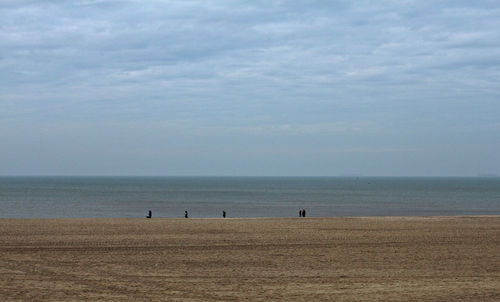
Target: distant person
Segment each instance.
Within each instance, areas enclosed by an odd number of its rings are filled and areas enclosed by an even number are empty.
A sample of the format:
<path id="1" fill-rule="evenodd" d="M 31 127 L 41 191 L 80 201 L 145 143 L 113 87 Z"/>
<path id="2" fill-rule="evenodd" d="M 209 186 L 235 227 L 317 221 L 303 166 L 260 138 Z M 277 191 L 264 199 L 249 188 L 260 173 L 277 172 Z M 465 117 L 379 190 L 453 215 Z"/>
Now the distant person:
<path id="1" fill-rule="evenodd" d="M 185 211 L 184 217 L 187 218 L 188 218 L 188 211 Z"/>
<path id="2" fill-rule="evenodd" d="M 302 210 L 299 210 L 299 217 L 302 217 Z"/>
<path id="3" fill-rule="evenodd" d="M 302 217 L 306 217 L 306 210 L 304 209 L 302 209 Z"/>
<path id="4" fill-rule="evenodd" d="M 223 218 L 226 218 L 226 211 L 223 210 L 222 214 Z"/>
<path id="5" fill-rule="evenodd" d="M 147 218 L 152 218 L 152 211 L 150 210 L 149 209 L 148 216 L 145 217 Z"/>

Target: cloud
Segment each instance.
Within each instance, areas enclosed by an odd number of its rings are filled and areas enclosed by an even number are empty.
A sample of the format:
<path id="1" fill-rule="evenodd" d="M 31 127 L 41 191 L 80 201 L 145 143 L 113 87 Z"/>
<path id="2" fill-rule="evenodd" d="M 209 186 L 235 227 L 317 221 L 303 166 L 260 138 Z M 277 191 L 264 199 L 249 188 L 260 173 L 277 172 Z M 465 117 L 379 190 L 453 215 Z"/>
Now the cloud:
<path id="1" fill-rule="evenodd" d="M 431 129 L 437 133 L 475 129 L 478 134 L 488 127 L 494 127 L 499 109 L 500 85 L 500 5 L 493 1 L 357 1 L 251 1 L 29 1 L 1 1 L 0 13 L 0 119 L 5 127 L 4 135 L 15 137 L 14 124 L 35 125 L 55 123 L 66 125 L 76 122 L 83 124 L 114 122 L 127 128 L 131 121 L 144 132 L 161 122 L 178 123 L 190 129 L 211 129 L 223 137 L 224 129 L 245 136 L 248 129 L 266 129 L 272 133 L 307 133 L 311 135 L 344 132 L 368 139 L 375 136 L 382 142 L 397 129 L 402 136 Z M 398 148 L 381 146 L 370 146 L 377 150 Z"/>

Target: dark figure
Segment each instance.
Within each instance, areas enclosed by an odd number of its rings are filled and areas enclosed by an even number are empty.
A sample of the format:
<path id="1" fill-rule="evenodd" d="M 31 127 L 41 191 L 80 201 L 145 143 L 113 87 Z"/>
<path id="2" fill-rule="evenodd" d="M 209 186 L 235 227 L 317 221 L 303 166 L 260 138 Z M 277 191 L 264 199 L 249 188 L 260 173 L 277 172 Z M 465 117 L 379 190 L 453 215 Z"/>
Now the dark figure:
<path id="1" fill-rule="evenodd" d="M 185 213 L 184 217 L 187 218 L 188 218 L 188 212 L 186 210 Z"/>
<path id="2" fill-rule="evenodd" d="M 299 210 L 299 217 L 302 217 L 302 210 Z"/>
<path id="3" fill-rule="evenodd" d="M 304 208 L 302 211 L 302 217 L 306 217 L 306 211 Z"/>
<path id="4" fill-rule="evenodd" d="M 223 210 L 222 214 L 223 218 L 226 218 L 226 212 Z"/>
<path id="5" fill-rule="evenodd" d="M 148 216 L 145 217 L 147 218 L 152 218 L 152 211 L 150 210 L 149 209 Z"/>

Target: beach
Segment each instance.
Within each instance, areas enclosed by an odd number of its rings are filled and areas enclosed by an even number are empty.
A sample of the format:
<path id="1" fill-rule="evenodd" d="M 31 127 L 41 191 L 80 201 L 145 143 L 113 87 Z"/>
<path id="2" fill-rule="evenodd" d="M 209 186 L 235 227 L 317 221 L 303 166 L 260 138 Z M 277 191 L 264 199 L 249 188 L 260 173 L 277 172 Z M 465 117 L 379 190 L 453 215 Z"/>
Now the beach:
<path id="1" fill-rule="evenodd" d="M 378 217 L 320 218 L 154 219 L 0 219 L 0 301 L 26 300 L 66 301 L 70 300 L 237 301 L 494 301 L 500 300 L 500 216 L 451 216 L 447 217 Z"/>

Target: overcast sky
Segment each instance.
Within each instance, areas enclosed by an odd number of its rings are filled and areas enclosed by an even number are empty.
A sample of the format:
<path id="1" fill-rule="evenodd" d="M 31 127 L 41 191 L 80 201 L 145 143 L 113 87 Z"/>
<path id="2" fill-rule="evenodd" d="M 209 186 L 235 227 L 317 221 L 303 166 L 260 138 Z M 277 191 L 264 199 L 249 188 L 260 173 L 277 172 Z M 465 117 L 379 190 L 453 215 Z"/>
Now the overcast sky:
<path id="1" fill-rule="evenodd" d="M 61 1 L 1 0 L 0 5 L 0 175 L 338 175 L 354 173 L 387 176 L 462 176 L 500 172 L 500 1 L 403 1 L 188 1 Z"/>

